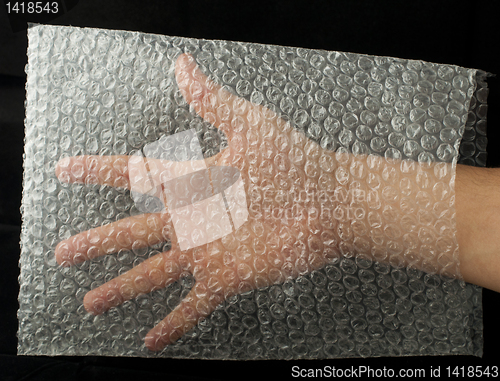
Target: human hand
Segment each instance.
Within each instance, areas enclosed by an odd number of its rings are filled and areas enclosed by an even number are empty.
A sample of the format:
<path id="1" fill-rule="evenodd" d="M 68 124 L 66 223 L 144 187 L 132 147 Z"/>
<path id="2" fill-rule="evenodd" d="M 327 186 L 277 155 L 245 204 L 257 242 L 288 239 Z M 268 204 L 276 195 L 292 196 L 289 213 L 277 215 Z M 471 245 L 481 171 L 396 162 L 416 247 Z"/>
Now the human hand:
<path id="1" fill-rule="evenodd" d="M 87 293 L 84 299 L 85 309 L 94 314 L 100 314 L 137 296 L 167 286 L 189 273 L 195 278 L 195 284 L 186 297 L 170 314 L 146 335 L 145 341 L 148 348 L 157 351 L 174 342 L 212 312 L 224 300 L 239 293 L 271 285 L 308 273 L 344 256 L 364 256 L 369 260 L 387 261 L 400 266 L 412 265 L 438 272 L 440 264 L 434 258 L 426 262 L 417 256 L 420 243 L 416 243 L 408 250 L 388 257 L 387 242 L 402 246 L 404 233 L 393 222 L 398 220 L 411 231 L 416 222 L 411 219 L 411 205 L 392 201 L 412 197 L 413 189 L 426 186 L 430 176 L 440 176 L 450 170 L 447 165 L 433 166 L 363 155 L 353 155 L 341 150 L 333 153 L 306 137 L 270 109 L 247 101 L 228 92 L 207 78 L 199 69 L 191 56 L 182 54 L 176 62 L 176 78 L 180 91 L 186 100 L 202 118 L 226 134 L 229 147 L 201 163 L 174 163 L 164 160 L 147 158 L 147 165 L 142 165 L 134 156 L 84 156 L 62 159 L 56 167 L 56 175 L 64 182 L 94 183 L 125 188 L 154 195 L 163 199 L 164 211 L 131 217 L 78 234 L 59 243 L 54 254 L 59 264 L 68 266 L 121 250 L 148 246 L 171 240 L 172 249 L 144 261 L 128 272 Z M 242 178 L 248 210 L 245 223 L 231 233 L 202 245 L 182 250 L 165 196 L 161 190 L 165 172 L 171 171 L 170 180 L 185 172 L 188 165 L 198 169 L 203 164 L 211 171 L 219 167 L 235 167 Z M 394 185 L 401 181 L 401 172 L 407 180 L 407 194 L 398 194 Z M 391 205 L 378 214 L 367 212 L 379 209 L 384 201 Z M 136 178 L 131 174 L 135 170 L 140 171 L 147 167 L 146 172 Z M 140 179 L 147 176 L 152 184 L 146 187 Z M 375 233 L 381 224 L 386 238 Z"/>

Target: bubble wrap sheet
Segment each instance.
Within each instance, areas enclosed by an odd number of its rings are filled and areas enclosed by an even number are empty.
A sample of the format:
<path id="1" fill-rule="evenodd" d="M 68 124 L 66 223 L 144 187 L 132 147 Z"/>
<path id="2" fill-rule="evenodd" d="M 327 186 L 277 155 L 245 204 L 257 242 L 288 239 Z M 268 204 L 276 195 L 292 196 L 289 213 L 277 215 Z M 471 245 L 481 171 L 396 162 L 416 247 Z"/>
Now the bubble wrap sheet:
<path id="1" fill-rule="evenodd" d="M 481 289 L 461 280 L 455 230 L 454 187 L 456 164 L 486 165 L 486 74 L 477 70 L 413 60 L 237 42 L 199 40 L 121 31 L 35 25 L 29 29 L 27 78 L 26 127 L 21 239 L 18 352 L 27 355 L 88 355 L 236 359 L 280 359 L 462 354 L 482 355 Z"/>

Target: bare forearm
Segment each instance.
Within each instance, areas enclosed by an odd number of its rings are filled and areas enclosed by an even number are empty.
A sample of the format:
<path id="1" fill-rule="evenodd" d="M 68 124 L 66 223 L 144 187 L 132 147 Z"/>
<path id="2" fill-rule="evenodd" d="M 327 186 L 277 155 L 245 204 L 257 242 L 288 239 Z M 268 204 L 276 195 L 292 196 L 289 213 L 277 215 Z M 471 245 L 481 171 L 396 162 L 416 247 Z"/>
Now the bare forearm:
<path id="1" fill-rule="evenodd" d="M 457 169 L 455 189 L 456 198 L 455 202 L 456 210 L 457 234 L 460 256 L 460 269 L 465 281 L 500 292 L 500 169 L 490 168 L 480 168 L 462 165 L 458 165 Z"/>

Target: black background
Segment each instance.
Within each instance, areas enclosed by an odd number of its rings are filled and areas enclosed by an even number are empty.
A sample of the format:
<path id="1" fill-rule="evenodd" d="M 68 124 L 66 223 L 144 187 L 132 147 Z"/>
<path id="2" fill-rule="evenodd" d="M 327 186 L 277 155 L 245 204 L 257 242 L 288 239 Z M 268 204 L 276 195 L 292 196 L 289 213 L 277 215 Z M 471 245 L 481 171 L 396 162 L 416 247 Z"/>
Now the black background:
<path id="1" fill-rule="evenodd" d="M 66 13 L 48 22 L 52 24 L 129 30 L 195 38 L 220 39 L 342 51 L 415 59 L 481 69 L 495 74 L 500 73 L 497 50 L 499 43 L 497 2 L 481 0 L 429 0 L 397 1 L 393 0 L 349 1 L 287 1 L 183 0 L 159 1 L 67 0 Z M 25 30 L 17 31 L 10 26 L 5 9 L 0 10 L 0 272 L 0 380 L 94 380 L 163 379 L 167 380 L 291 378 L 293 365 L 310 368 L 333 366 L 344 369 L 361 365 L 377 368 L 424 368 L 428 376 L 432 368 L 441 367 L 441 378 L 445 376 L 447 366 L 500 366 L 500 330 L 497 317 L 500 294 L 483 290 L 484 331 L 484 358 L 467 356 L 415 357 L 396 358 L 290 361 L 224 361 L 87 357 L 41 357 L 17 356 L 17 310 L 20 215 L 24 126 L 24 93 L 27 38 Z M 488 81 L 490 89 L 488 119 L 488 166 L 500 166 L 499 107 L 499 79 L 494 77 Z"/>

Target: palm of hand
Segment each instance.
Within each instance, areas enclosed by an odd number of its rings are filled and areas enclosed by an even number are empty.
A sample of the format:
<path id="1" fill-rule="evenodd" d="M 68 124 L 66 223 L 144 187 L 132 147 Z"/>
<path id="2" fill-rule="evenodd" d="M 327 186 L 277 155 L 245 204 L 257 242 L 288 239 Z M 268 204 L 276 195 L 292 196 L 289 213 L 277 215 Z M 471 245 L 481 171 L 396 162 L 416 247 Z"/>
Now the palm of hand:
<path id="1" fill-rule="evenodd" d="M 321 208 L 326 205 L 335 208 L 330 202 L 320 202 L 319 194 L 331 197 L 337 184 L 343 181 L 335 171 L 337 160 L 350 161 L 349 157 L 324 150 L 317 144 L 307 139 L 269 109 L 251 103 L 227 92 L 203 75 L 190 55 L 182 55 L 176 63 L 176 79 L 184 97 L 200 116 L 225 133 L 228 139 L 228 148 L 206 161 L 207 167 L 230 166 L 237 168 L 242 176 L 248 203 L 248 221 L 233 232 L 213 242 L 186 250 L 180 250 L 168 211 L 139 215 L 81 233 L 59 243 L 56 249 L 56 260 L 66 266 L 124 249 L 155 244 L 170 239 L 173 249 L 150 258 L 126 273 L 89 292 L 84 299 L 85 308 L 91 313 L 99 314 L 140 294 L 164 287 L 191 273 L 197 281 L 184 300 L 145 337 L 146 346 L 152 350 L 161 350 L 164 346 L 174 342 L 212 312 L 219 304 L 232 295 L 284 281 L 319 268 L 338 255 L 338 230 L 330 218 L 321 218 Z M 86 156 L 60 160 L 56 172 L 61 181 L 94 183 L 131 188 L 135 185 L 129 176 L 130 164 L 126 156 L 102 157 Z M 310 198 L 304 197 L 307 193 L 317 195 Z M 153 160 L 160 166 L 165 165 L 159 160 Z M 162 183 L 157 176 L 153 182 Z"/>

